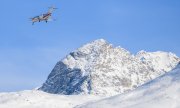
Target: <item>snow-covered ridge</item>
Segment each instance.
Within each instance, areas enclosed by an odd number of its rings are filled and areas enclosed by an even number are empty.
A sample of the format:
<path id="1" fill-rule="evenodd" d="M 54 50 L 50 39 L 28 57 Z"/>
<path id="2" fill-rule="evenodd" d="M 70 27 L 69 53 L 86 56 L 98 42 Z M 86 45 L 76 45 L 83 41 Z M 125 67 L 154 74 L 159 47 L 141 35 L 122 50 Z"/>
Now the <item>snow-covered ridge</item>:
<path id="1" fill-rule="evenodd" d="M 40 89 L 46 92 L 58 94 L 93 94 L 98 95 L 109 96 L 125 92 L 126 91 L 131 90 L 142 84 L 159 76 L 169 71 L 175 67 L 180 60 L 176 55 L 171 53 L 165 52 L 150 52 L 140 51 L 137 55 L 133 55 L 125 49 L 120 47 L 114 47 L 103 39 L 99 39 L 85 45 L 66 56 L 65 58 L 58 62 L 48 77 L 46 81 Z"/>
<path id="2" fill-rule="evenodd" d="M 170 72 L 153 80 L 134 90 L 121 95 L 114 96 L 109 98 L 94 102 L 89 102 L 83 105 L 79 106 L 76 107 L 79 108 L 180 108 L 180 62 L 175 69 L 174 69 Z"/>

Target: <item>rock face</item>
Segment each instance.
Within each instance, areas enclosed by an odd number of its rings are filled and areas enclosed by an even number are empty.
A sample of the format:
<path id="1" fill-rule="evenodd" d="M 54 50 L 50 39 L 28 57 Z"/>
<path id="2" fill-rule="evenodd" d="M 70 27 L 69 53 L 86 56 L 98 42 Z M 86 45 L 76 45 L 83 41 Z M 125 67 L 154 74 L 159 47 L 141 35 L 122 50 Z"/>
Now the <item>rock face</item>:
<path id="1" fill-rule="evenodd" d="M 76 108 L 180 108 L 180 63 L 179 63 L 176 68 L 175 68 L 169 72 L 149 82 L 141 86 L 136 89 L 129 92 L 111 97 L 105 98 L 107 99 L 102 99 L 97 101 L 89 102 L 86 104 L 75 107 Z"/>
<path id="2" fill-rule="evenodd" d="M 175 67 L 180 60 L 175 54 L 164 52 L 150 52 L 140 51 L 137 55 L 133 55 L 128 51 L 120 47 L 114 47 L 103 39 L 99 39 L 85 45 L 73 52 L 72 52 L 63 59 L 57 63 L 44 84 L 38 89 L 49 93 L 60 94 L 64 94 L 68 95 L 73 94 L 85 94 L 104 95 L 109 96 L 114 95 L 125 92 L 125 91 L 134 89 L 138 86 L 143 84 L 148 81 L 153 79 L 169 71 Z"/>

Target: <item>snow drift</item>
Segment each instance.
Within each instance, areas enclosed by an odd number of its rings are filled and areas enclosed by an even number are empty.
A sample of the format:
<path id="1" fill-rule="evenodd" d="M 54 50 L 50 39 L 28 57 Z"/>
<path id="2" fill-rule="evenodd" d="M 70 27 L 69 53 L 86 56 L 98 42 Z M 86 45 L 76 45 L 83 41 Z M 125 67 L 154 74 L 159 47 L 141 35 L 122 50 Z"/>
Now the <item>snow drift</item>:
<path id="1" fill-rule="evenodd" d="M 91 95 L 61 95 L 51 94 L 37 90 L 28 90 L 24 91 L 17 92 L 5 93 L 0 93 L 0 108 L 72 108 L 77 105 L 82 104 L 86 102 L 99 99 L 100 97 L 95 96 Z"/>

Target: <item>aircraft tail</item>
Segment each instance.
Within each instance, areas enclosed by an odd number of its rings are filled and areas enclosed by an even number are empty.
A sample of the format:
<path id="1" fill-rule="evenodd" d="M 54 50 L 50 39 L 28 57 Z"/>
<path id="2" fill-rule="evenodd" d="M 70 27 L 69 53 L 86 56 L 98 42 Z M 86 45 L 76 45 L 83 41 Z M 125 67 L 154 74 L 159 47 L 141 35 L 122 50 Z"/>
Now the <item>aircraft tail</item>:
<path id="1" fill-rule="evenodd" d="M 53 6 L 51 7 L 49 7 L 49 9 L 48 13 L 52 13 L 55 9 L 58 9 Z"/>

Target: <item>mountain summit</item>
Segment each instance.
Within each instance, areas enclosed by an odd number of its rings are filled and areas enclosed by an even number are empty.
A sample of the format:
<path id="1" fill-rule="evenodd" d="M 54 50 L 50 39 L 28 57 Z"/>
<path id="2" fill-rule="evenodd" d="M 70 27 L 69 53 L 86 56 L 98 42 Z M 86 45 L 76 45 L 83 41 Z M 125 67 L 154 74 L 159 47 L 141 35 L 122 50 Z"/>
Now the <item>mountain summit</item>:
<path id="1" fill-rule="evenodd" d="M 68 95 L 73 94 L 85 94 L 104 95 L 109 96 L 114 95 L 125 92 L 125 91 L 134 89 L 138 86 L 143 84 L 148 81 L 153 79 L 171 70 L 177 65 L 180 60 L 175 54 L 166 52 L 149 52 L 141 51 L 135 55 L 133 55 L 125 49 L 120 47 L 114 47 L 103 39 L 98 39 L 79 48 L 73 52 L 72 52 L 63 59 L 57 63 L 52 71 L 49 75 L 45 83 L 38 89 L 49 93 L 60 94 L 64 94 Z"/>

